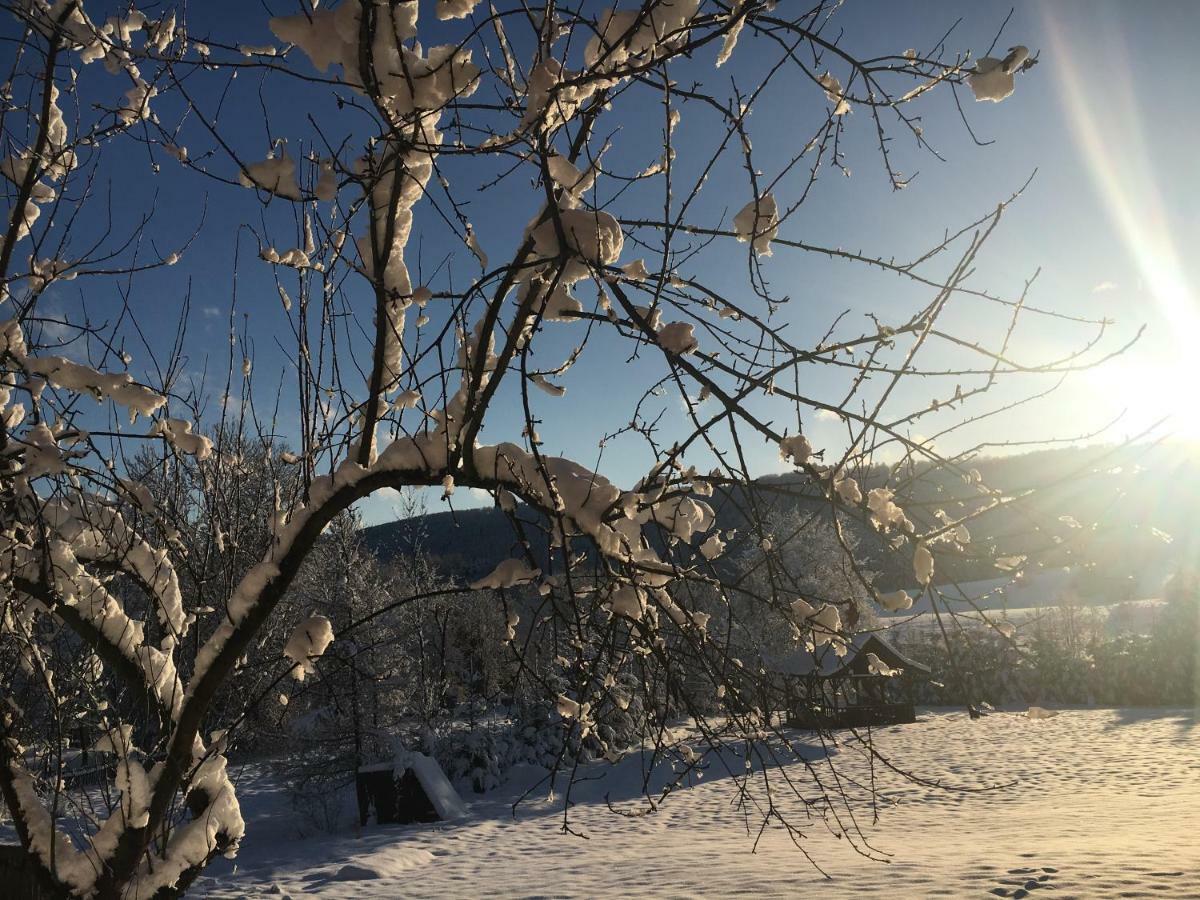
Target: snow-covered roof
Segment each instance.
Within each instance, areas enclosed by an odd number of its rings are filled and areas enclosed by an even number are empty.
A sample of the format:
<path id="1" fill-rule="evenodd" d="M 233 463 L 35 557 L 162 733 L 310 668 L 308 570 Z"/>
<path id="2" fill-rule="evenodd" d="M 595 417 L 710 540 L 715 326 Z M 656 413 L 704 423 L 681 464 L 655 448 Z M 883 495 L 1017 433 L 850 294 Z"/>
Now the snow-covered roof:
<path id="1" fill-rule="evenodd" d="M 435 759 L 422 753 L 406 751 L 400 751 L 393 760 L 361 766 L 357 771 L 363 773 L 392 771 L 399 774 L 410 768 L 440 819 L 445 820 L 460 818 L 467 815 L 467 808 L 459 795 Z"/>
<path id="2" fill-rule="evenodd" d="M 826 644 L 811 652 L 801 645 L 791 652 L 775 656 L 764 657 L 764 665 L 768 670 L 779 674 L 828 678 L 849 673 L 856 657 L 863 653 L 874 651 L 887 665 L 929 674 L 928 667 L 906 656 L 880 634 L 868 631 L 855 634 L 847 640 L 845 656 L 837 656 L 832 644 Z"/>
<path id="3" fill-rule="evenodd" d="M 437 762 L 432 757 L 419 753 L 410 753 L 405 761 L 414 773 L 440 818 L 446 820 L 464 817 L 468 814 L 465 804 Z"/>

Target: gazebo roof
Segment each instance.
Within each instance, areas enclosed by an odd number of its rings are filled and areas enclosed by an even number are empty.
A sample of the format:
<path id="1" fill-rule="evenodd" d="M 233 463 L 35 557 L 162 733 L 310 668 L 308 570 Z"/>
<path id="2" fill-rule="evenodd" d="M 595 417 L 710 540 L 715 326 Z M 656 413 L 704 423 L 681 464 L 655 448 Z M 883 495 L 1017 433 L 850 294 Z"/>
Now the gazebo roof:
<path id="1" fill-rule="evenodd" d="M 839 657 L 831 645 L 827 644 L 811 652 L 800 645 L 790 652 L 773 657 L 764 657 L 764 665 L 769 671 L 785 675 L 831 678 L 866 673 L 855 671 L 863 668 L 863 662 L 856 666 L 854 661 L 868 653 L 873 653 L 888 666 L 926 675 L 931 674 L 928 667 L 906 656 L 880 634 L 876 632 L 861 632 L 848 639 L 846 655 Z"/>

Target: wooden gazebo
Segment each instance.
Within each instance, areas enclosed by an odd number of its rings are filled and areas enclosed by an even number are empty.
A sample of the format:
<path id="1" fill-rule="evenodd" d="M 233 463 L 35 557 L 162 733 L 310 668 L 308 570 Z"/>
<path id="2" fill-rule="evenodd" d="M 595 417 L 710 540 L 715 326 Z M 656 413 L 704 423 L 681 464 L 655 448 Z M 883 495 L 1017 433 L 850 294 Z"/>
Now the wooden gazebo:
<path id="1" fill-rule="evenodd" d="M 864 631 L 848 640 L 845 654 L 839 657 L 829 644 L 812 651 L 801 647 L 782 657 L 767 662 L 776 693 L 775 702 L 783 711 L 788 724 L 800 728 L 845 728 L 903 724 L 915 722 L 914 689 L 916 683 L 929 677 L 929 668 L 905 655 L 878 633 Z M 875 660 L 883 671 L 898 670 L 896 674 L 885 675 L 871 669 Z"/>

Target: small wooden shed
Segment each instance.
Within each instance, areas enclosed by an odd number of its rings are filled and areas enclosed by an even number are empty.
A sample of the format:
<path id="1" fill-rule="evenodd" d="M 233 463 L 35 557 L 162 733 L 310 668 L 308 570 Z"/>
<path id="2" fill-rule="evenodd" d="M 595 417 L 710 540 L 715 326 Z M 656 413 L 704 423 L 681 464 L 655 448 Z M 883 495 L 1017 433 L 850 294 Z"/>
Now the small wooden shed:
<path id="1" fill-rule="evenodd" d="M 917 683 L 930 677 L 929 668 L 904 654 L 877 632 L 864 632 L 854 636 L 847 642 L 846 653 L 840 657 L 829 644 L 812 651 L 800 647 L 791 653 L 768 662 L 776 694 L 776 703 L 783 708 L 788 725 L 801 728 L 847 728 L 911 723 L 915 721 L 914 689 Z M 894 670 L 896 674 L 882 674 Z"/>
<path id="2" fill-rule="evenodd" d="M 466 816 L 466 806 L 435 760 L 423 754 L 403 751 L 392 761 L 360 767 L 357 773 L 357 798 L 361 824 L 365 825 L 372 819 L 378 824 L 403 824 L 454 819 Z"/>

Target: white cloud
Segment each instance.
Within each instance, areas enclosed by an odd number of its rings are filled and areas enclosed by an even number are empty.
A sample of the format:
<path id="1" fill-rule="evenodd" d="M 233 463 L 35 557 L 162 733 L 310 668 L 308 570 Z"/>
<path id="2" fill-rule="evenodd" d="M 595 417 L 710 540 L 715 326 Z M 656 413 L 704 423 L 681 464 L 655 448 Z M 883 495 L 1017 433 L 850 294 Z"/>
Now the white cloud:
<path id="1" fill-rule="evenodd" d="M 819 409 L 816 413 L 816 419 L 819 421 L 825 421 L 838 422 L 842 421 L 842 416 L 836 411 L 828 409 Z"/>
<path id="2" fill-rule="evenodd" d="M 356 503 L 355 507 L 365 526 L 393 522 L 404 518 L 404 513 L 399 492 L 390 488 L 383 488 Z"/>
<path id="3" fill-rule="evenodd" d="M 1113 291 L 1118 289 L 1118 285 L 1114 282 L 1105 280 L 1097 284 L 1091 289 L 1091 293 L 1095 294 Z"/>

